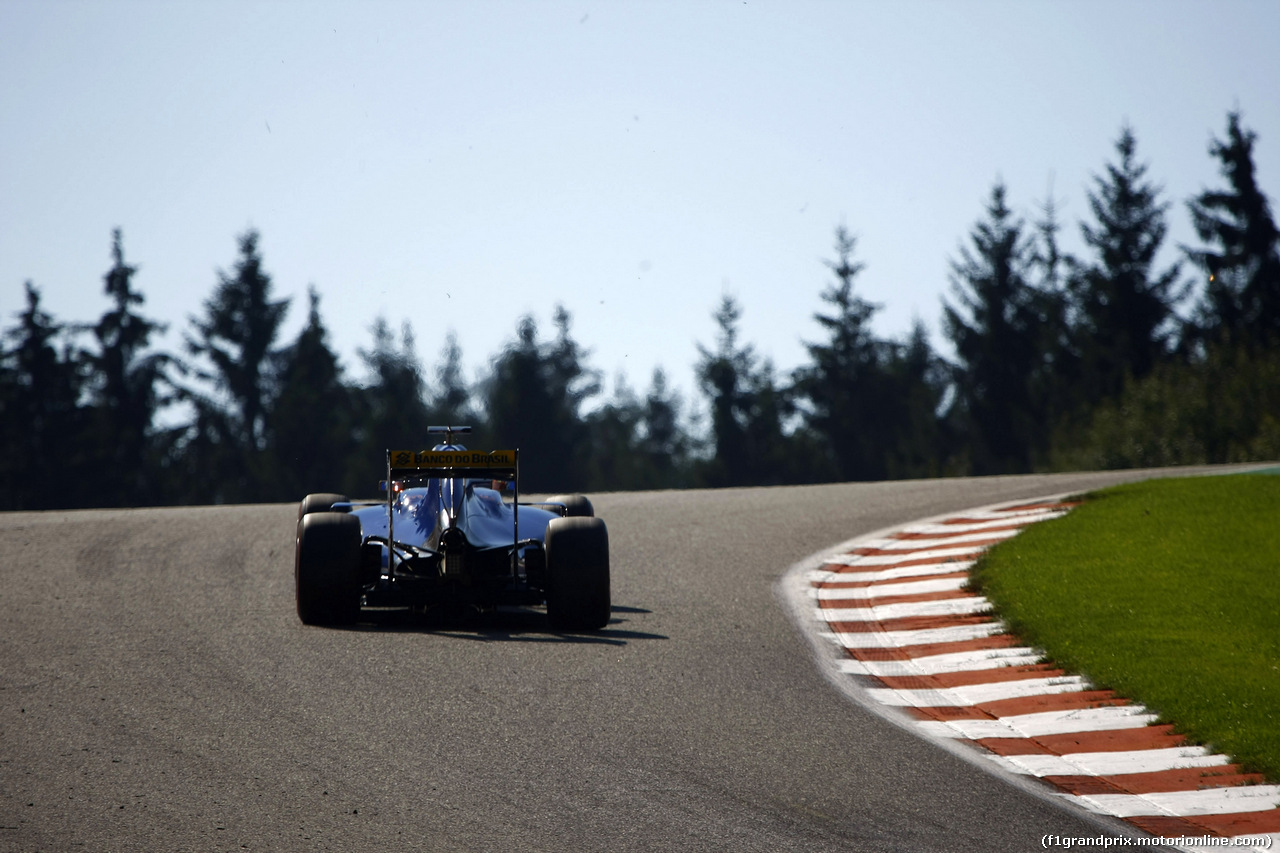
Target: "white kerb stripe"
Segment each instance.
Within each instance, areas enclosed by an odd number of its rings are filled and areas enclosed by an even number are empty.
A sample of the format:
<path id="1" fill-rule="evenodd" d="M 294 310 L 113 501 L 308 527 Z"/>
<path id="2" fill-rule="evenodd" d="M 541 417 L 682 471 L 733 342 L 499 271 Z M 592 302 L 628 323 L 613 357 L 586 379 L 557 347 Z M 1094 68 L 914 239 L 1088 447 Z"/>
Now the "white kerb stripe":
<path id="1" fill-rule="evenodd" d="M 892 604 L 853 608 L 815 608 L 816 619 L 828 622 L 866 622 L 915 617 L 972 615 L 991 611 L 991 604 L 984 596 L 971 596 L 962 598 Z"/>
<path id="2" fill-rule="evenodd" d="M 908 539 L 891 539 L 877 545 L 863 545 L 862 547 L 874 547 L 880 550 L 901 551 L 923 550 L 932 547 L 945 547 L 967 545 L 977 542 L 988 542 L 1008 539 L 1020 533 L 1021 529 L 1010 529 L 1008 530 L 980 531 L 948 536 L 925 536 Z"/>
<path id="3" fill-rule="evenodd" d="M 967 571 L 976 562 L 971 559 L 944 563 L 926 564 L 873 571 L 822 572 L 820 577 L 815 577 L 812 582 L 821 583 L 854 582 L 863 583 L 879 583 L 908 578 Z"/>
<path id="4" fill-rule="evenodd" d="M 957 516 L 966 519 L 966 523 L 973 522 L 1001 521 L 1040 520 L 1066 514 L 1067 510 L 1056 508 L 1034 508 L 1019 510 L 995 510 L 975 512 L 960 512 Z M 965 525 L 946 524 L 945 527 L 962 527 Z"/>
<path id="5" fill-rule="evenodd" d="M 893 596 L 925 594 L 961 590 L 968 582 L 968 578 L 964 576 L 895 583 L 878 584 L 873 586 L 856 588 L 821 588 L 812 590 L 814 597 L 820 600 L 863 600 Z"/>
<path id="6" fill-rule="evenodd" d="M 1004 632 L 1004 627 L 1000 622 L 992 622 L 941 628 L 895 631 L 843 632 L 828 634 L 835 642 L 846 648 L 854 649 L 877 648 L 896 648 L 952 642 L 959 642 L 983 638 Z"/>
<path id="7" fill-rule="evenodd" d="M 998 737 L 1018 737 L 1016 732 L 995 719 L 978 719 L 976 720 L 960 720 L 942 721 L 932 720 L 918 721 L 915 726 L 929 737 L 970 740 Z"/>
<path id="8" fill-rule="evenodd" d="M 970 559 L 982 549 L 971 546 L 959 546 L 955 547 L 940 547 L 903 554 L 886 554 L 861 556 L 851 555 L 844 562 L 848 565 L 855 565 L 859 567 L 891 566 L 908 561 L 929 561 L 941 563 L 962 557 Z"/>
<path id="9" fill-rule="evenodd" d="M 1202 747 L 1175 747 L 1156 749 L 1052 755 L 1044 754 L 1002 756 L 1005 760 L 1025 773 L 1039 777 L 1054 775 L 1116 776 L 1135 773 L 1146 773 L 1180 769 L 1222 766 L 1230 763 L 1230 759 L 1224 755 L 1211 753 Z"/>
<path id="10" fill-rule="evenodd" d="M 988 738 L 1033 737 L 1048 735 L 1141 728 L 1156 721 L 1157 715 L 1149 713 L 1116 714 L 1101 712 L 1122 711 L 1130 707 L 1145 710 L 1140 706 L 1118 706 L 1072 711 L 1056 711 L 991 719 L 935 721 L 922 721 L 917 724 L 931 736 L 977 740 Z"/>
<path id="11" fill-rule="evenodd" d="M 1013 729 L 1019 735 L 1031 737 L 1046 735 L 1145 727 L 1157 720 L 1157 715 L 1149 712 L 1143 705 L 1126 705 L 1033 713 L 999 718 L 1001 722 Z"/>
<path id="12" fill-rule="evenodd" d="M 1154 793 L 1142 795 L 1104 794 L 1075 797 L 1081 803 L 1091 806 L 1092 810 L 1120 817 L 1155 815 L 1193 816 L 1198 815 L 1239 813 L 1270 810 L 1280 806 L 1280 785 L 1244 785 L 1240 786 L 1189 791 Z"/>
<path id="13" fill-rule="evenodd" d="M 939 523 L 911 525 L 902 529 L 899 534 L 913 535 L 944 536 L 948 534 L 965 534 L 1003 528 L 1015 525 L 1018 531 L 1036 522 L 1067 514 L 1064 512 L 1054 511 L 1044 513 L 1042 518 L 1022 516 L 1007 517 L 961 523 Z"/>
<path id="14" fill-rule="evenodd" d="M 1065 675 L 994 683 L 967 685 L 946 689 L 948 693 L 963 701 L 955 704 L 966 705 L 976 705 L 987 702 L 1041 695 L 1048 695 L 1088 690 L 1093 687 L 1083 676 Z"/>
<path id="15" fill-rule="evenodd" d="M 928 656 L 908 660 L 880 661 L 845 660 L 840 662 L 839 669 L 845 673 L 878 676 L 906 676 L 989 670 L 1018 666 L 1034 665 L 1041 661 L 1041 652 L 1029 647 L 1010 647 L 998 649 L 983 650 Z"/>
<path id="16" fill-rule="evenodd" d="M 1091 686 L 1084 678 L 1077 676 L 1061 676 L 1052 678 L 1041 678 L 954 687 L 950 688 L 924 689 L 869 688 L 866 693 L 883 704 L 901 707 L 965 707 L 1001 700 L 1084 691 Z"/>

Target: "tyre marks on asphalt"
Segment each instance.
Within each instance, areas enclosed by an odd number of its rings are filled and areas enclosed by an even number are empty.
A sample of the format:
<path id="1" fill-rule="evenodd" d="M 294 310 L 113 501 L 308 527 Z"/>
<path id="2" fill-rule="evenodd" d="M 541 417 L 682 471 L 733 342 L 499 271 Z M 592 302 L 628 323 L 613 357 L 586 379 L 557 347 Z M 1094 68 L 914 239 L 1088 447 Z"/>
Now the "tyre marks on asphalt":
<path id="1" fill-rule="evenodd" d="M 1280 842 L 1280 787 L 1245 772 L 1228 758 L 1191 744 L 1143 707 L 1060 669 L 1006 631 L 985 598 L 966 589 L 969 568 L 984 550 L 1019 533 L 1027 525 L 1066 514 L 1072 504 L 1051 500 L 966 512 L 937 521 L 914 524 L 876 538 L 858 541 L 808 573 L 808 594 L 821 631 L 843 650 L 839 666 L 866 697 L 906 715 L 920 734 L 968 745 L 1007 771 L 1046 782 L 1061 797 L 1095 813 L 1116 816 L 1149 833 L 1162 837 L 1265 836 Z"/>

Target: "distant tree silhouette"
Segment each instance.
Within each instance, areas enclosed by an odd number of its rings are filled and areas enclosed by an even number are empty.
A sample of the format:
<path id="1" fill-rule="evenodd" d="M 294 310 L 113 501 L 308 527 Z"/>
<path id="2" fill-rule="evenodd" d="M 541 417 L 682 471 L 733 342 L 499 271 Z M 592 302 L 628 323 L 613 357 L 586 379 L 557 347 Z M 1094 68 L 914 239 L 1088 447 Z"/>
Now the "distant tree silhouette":
<path id="1" fill-rule="evenodd" d="M 99 502 L 86 478 L 86 414 L 78 405 L 83 390 L 77 354 L 69 339 L 68 328 L 40 308 L 40 291 L 29 281 L 25 283 L 26 309 L 18 315 L 18 324 L 4 333 L 4 340 L 13 344 L 0 351 L 0 425 L 6 450 L 0 461 L 0 507 L 7 510 L 94 506 Z"/>
<path id="2" fill-rule="evenodd" d="M 532 315 L 524 315 L 518 322 L 516 336 L 493 361 L 492 370 L 485 384 L 485 405 L 493 443 L 497 446 L 517 447 L 524 451 L 521 467 L 524 481 L 531 488 L 537 477 L 531 479 L 530 474 L 536 469 L 539 477 L 555 473 L 543 470 L 538 466 L 545 465 L 549 442 L 543 431 L 552 420 L 554 405 L 546 386 L 542 353 L 538 338 L 537 322 Z M 535 446 L 541 451 L 542 461 L 535 463 L 532 457 Z M 543 482 L 542 488 L 555 491 L 558 486 Z"/>
<path id="3" fill-rule="evenodd" d="M 144 302 L 144 296 L 133 288 L 132 279 L 138 268 L 125 263 L 120 228 L 113 232 L 112 254 L 113 266 L 104 277 L 105 291 L 112 305 L 92 328 L 98 351 L 86 354 L 90 391 L 90 421 L 93 432 L 93 476 L 98 506 L 136 506 L 160 502 L 163 498 L 159 473 L 159 457 L 154 422 L 157 411 L 164 400 L 163 389 L 169 382 L 168 370 L 173 359 L 165 353 L 147 351 L 152 335 L 164 332 L 164 326 L 135 312 Z"/>
<path id="4" fill-rule="evenodd" d="M 1180 270 L 1176 263 L 1163 271 L 1155 271 L 1155 258 L 1168 229 L 1165 222 L 1166 205 L 1159 200 L 1160 188 L 1146 180 L 1147 167 L 1138 162 L 1134 132 L 1126 125 L 1115 145 L 1119 161 L 1108 165 L 1105 176 L 1097 176 L 1089 200 L 1095 224 L 1081 223 L 1083 238 L 1094 255 L 1073 272 L 1071 287 L 1079 325 L 1075 334 L 1083 347 L 1081 355 L 1085 387 L 1091 390 L 1091 401 L 1116 395 L 1122 390 L 1126 376 L 1142 378 L 1171 351 L 1176 325 L 1175 306 L 1186 293 L 1179 280 Z"/>
<path id="5" fill-rule="evenodd" d="M 472 404 L 471 391 L 463 376 L 462 351 L 455 332 L 449 331 L 446 337 L 446 341 L 441 353 L 441 362 L 436 370 L 437 388 L 429 405 L 433 422 L 445 425 L 478 425 L 479 417 Z"/>
<path id="6" fill-rule="evenodd" d="M 431 421 L 425 398 L 426 388 L 423 368 L 417 354 L 415 340 L 411 326 L 407 320 L 402 323 L 399 347 L 385 318 L 379 316 L 372 325 L 373 345 L 371 349 L 358 349 L 358 355 L 371 377 L 361 391 L 363 419 L 362 453 L 369 465 L 385 459 L 385 451 L 391 449 L 425 449 L 431 446 L 432 440 L 427 431 Z"/>
<path id="7" fill-rule="evenodd" d="M 558 337 L 548 344 L 539 343 L 535 318 L 527 314 L 519 320 L 516 337 L 495 360 L 484 390 L 489 433 L 495 445 L 520 448 L 521 487 L 529 491 L 559 492 L 580 490 L 587 487 L 591 444 L 581 407 L 601 390 L 597 373 L 585 364 L 585 354 L 571 335 L 571 314 L 562 306 L 557 306 L 554 317 Z"/>
<path id="8" fill-rule="evenodd" d="M 890 344 L 884 371 L 888 388 L 882 398 L 883 416 L 882 427 L 884 474 L 892 479 L 938 476 L 945 471 L 944 461 L 948 454 L 949 442 L 939 415 L 949 383 L 945 364 L 931 349 L 925 325 L 917 319 L 905 342 Z"/>
<path id="9" fill-rule="evenodd" d="M 961 246 L 959 261 L 952 261 L 951 286 L 955 306 L 944 300 L 944 328 L 957 353 L 954 417 L 970 453 L 972 473 L 980 474 L 1030 471 L 1034 431 L 1042 426 L 1036 423 L 1031 391 L 1042 333 L 1038 291 L 1033 287 L 1033 247 L 1023 233 L 1023 224 L 1007 206 L 1005 185 L 998 180 L 992 191 L 985 218 L 974 225 L 970 247 Z"/>
<path id="10" fill-rule="evenodd" d="M 1239 111 L 1229 113 L 1226 140 L 1214 140 L 1209 152 L 1220 161 L 1222 174 L 1229 184 L 1227 189 L 1205 190 L 1188 204 L 1198 235 L 1209 247 L 1187 251 L 1207 276 L 1206 291 L 1197 308 L 1197 324 L 1201 339 L 1280 343 L 1280 237 L 1267 200 L 1257 183 L 1252 151 L 1257 135 L 1243 128 Z"/>
<path id="11" fill-rule="evenodd" d="M 285 347 L 277 343 L 290 300 L 273 298 L 254 229 L 236 237 L 238 256 L 185 330 L 183 358 L 152 347 L 163 326 L 142 314 L 143 299 L 116 228 L 104 285 L 110 305 L 95 322 L 59 322 L 42 308 L 40 290 L 25 282 L 25 307 L 0 334 L 0 510 L 296 499 L 307 491 L 333 489 L 356 497 L 372 487 L 385 448 L 429 446 L 432 423 L 471 424 L 471 447 L 519 447 L 525 491 L 733 486 L 1089 467 L 1274 459 L 1280 444 L 1280 233 L 1254 163 L 1255 136 L 1235 110 L 1209 148 L 1223 183 L 1186 201 L 1201 244 L 1181 249 L 1202 276 L 1189 322 L 1178 316 L 1192 284 L 1158 256 L 1166 236 L 1168 206 L 1140 160 L 1133 130 L 1122 126 L 1111 161 L 1087 183 L 1089 214 L 1080 225 L 1085 247 L 1075 258 L 1061 250 L 1059 211 L 1051 193 L 1029 225 L 1011 211 L 1005 186 L 997 180 L 981 215 L 950 264 L 942 327 L 956 351 L 953 365 L 938 357 L 921 322 L 903 339 L 879 338 L 871 328 L 879 306 L 861 297 L 854 237 L 836 228 L 835 251 L 805 363 L 785 377 L 741 335 L 741 303 L 726 294 L 714 308 L 716 340 L 698 348 L 692 416 L 660 367 L 642 394 L 619 375 L 607 399 L 563 305 L 556 305 L 551 340 L 541 340 L 533 316 L 519 318 L 513 339 L 491 357 L 488 374 L 468 384 L 457 335 L 450 331 L 429 373 L 419 360 L 411 327 L 375 320 L 370 347 L 357 350 L 365 381 L 350 380 L 332 346 L 314 286 L 306 327 Z"/>
<path id="12" fill-rule="evenodd" d="M 641 488 L 644 481 L 646 459 L 638 450 L 639 436 L 644 408 L 622 374 L 615 379 L 615 390 L 611 398 L 585 416 L 589 446 L 587 457 L 588 473 L 586 488 L 590 490 L 625 490 Z"/>
<path id="13" fill-rule="evenodd" d="M 837 279 L 820 296 L 831 308 L 831 314 L 818 313 L 813 316 L 827 334 L 824 343 L 805 343 L 812 363 L 795 372 L 795 389 L 806 402 L 805 421 L 820 436 L 834 464 L 833 478 L 844 480 L 878 480 L 887 477 L 890 447 L 894 442 L 894 407 L 899 403 L 886 368 L 892 347 L 874 336 L 870 321 L 880 307 L 854 294 L 854 282 L 865 266 L 853 261 L 856 239 L 842 226 L 836 229 L 836 261 L 827 263 Z"/>
<path id="14" fill-rule="evenodd" d="M 757 359 L 751 345 L 740 345 L 738 340 L 741 309 L 733 296 L 725 294 L 713 315 L 719 330 L 716 350 L 710 350 L 698 344 L 700 356 L 696 370 L 700 386 L 710 405 L 711 427 L 714 455 L 706 467 L 704 476 L 708 484 L 714 486 L 739 485 L 750 481 L 749 473 L 752 466 L 747 430 L 751 417 L 750 385 Z"/>
<path id="15" fill-rule="evenodd" d="M 793 387 L 778 377 L 771 359 L 764 358 L 758 369 L 747 374 L 746 395 L 747 406 L 746 431 L 749 464 L 745 470 L 746 479 L 743 484 L 774 485 L 831 480 L 830 468 L 825 465 L 819 443 L 809 431 L 792 428 L 798 414 Z"/>
<path id="16" fill-rule="evenodd" d="M 683 401 L 678 393 L 668 388 L 666 373 L 659 367 L 652 372 L 650 387 L 641 406 L 636 452 L 641 456 L 642 479 L 637 488 L 649 489 L 678 487 L 687 484 L 692 441 L 682 422 Z"/>
<path id="17" fill-rule="evenodd" d="M 1061 229 L 1056 202 L 1051 195 L 1040 206 L 1040 217 L 1034 223 L 1036 237 L 1031 254 L 1035 285 L 1034 310 L 1041 320 L 1036 345 L 1038 356 L 1029 382 L 1032 408 L 1040 422 L 1047 427 L 1064 422 L 1078 415 L 1090 395 L 1082 388 L 1080 354 L 1088 342 L 1077 340 L 1074 335 L 1083 330 L 1083 323 L 1078 329 L 1072 325 L 1072 301 L 1068 286 L 1070 270 L 1078 264 L 1074 258 L 1061 252 L 1058 239 Z M 1048 428 L 1036 431 L 1039 441 L 1032 439 L 1042 460 L 1048 450 L 1044 437 L 1050 434 Z"/>
<path id="18" fill-rule="evenodd" d="M 363 481 L 351 479 L 348 468 L 355 462 L 357 423 L 355 392 L 345 384 L 341 362 L 328 344 L 328 331 L 320 318 L 320 295 L 313 285 L 309 290 L 309 320 L 294 342 L 280 353 L 276 393 L 266 417 L 267 455 L 271 483 L 265 496 L 276 500 L 295 500 L 310 492 L 331 491 L 373 494 L 376 479 L 377 459 L 365 460 Z"/>
<path id="19" fill-rule="evenodd" d="M 589 400 L 599 395 L 602 390 L 599 372 L 587 364 L 589 353 L 571 335 L 572 316 L 563 305 L 557 304 L 552 314 L 557 336 L 546 353 L 547 387 L 555 406 L 558 441 L 571 459 L 570 468 L 578 479 L 586 461 L 581 452 L 587 438 L 583 423 L 583 408 Z"/>
<path id="20" fill-rule="evenodd" d="M 204 317 L 190 317 L 192 332 L 185 335 L 188 354 L 208 361 L 193 368 L 195 376 L 223 395 L 222 399 L 199 388 L 184 387 L 182 396 L 197 412 L 184 449 L 197 468 L 188 475 L 215 487 L 214 500 L 239 501 L 258 499 L 262 486 L 262 455 L 266 442 L 265 418 L 275 389 L 275 343 L 290 300 L 271 300 L 271 278 L 264 272 L 258 248 L 259 233 L 251 229 L 238 239 L 240 254 L 232 275 L 220 271 L 214 294 L 204 304 Z"/>
<path id="21" fill-rule="evenodd" d="M 1266 197 L 1258 186 L 1251 155 L 1255 136 L 1241 126 L 1239 113 L 1229 113 L 1226 140 L 1214 140 L 1209 151 L 1218 160 L 1228 188 L 1204 191 L 1187 203 L 1193 223 L 1205 247 L 1183 249 L 1205 276 L 1192 321 L 1185 326 L 1179 356 L 1156 364 L 1147 374 L 1126 376 L 1120 393 L 1091 407 L 1070 440 L 1058 442 L 1056 465 L 1063 468 L 1122 467 L 1274 460 L 1280 448 L 1280 242 Z"/>
<path id="22" fill-rule="evenodd" d="M 1097 404 L 1071 442 L 1060 443 L 1055 467 L 1062 470 L 1076 470 L 1271 461 L 1280 458 L 1280 348 L 1215 343 L 1189 361 L 1174 360 L 1157 366 L 1146 378 L 1129 381 L 1119 397 Z"/>
<path id="23" fill-rule="evenodd" d="M 702 479 L 709 486 L 764 485 L 811 480 L 819 476 L 816 449 L 803 435 L 794 439 L 784 431 L 785 424 L 796 412 L 790 388 L 778 386 L 771 361 L 759 359 L 750 344 L 740 344 L 738 325 L 742 311 L 733 295 L 725 294 L 713 315 L 719 328 L 717 346 L 713 351 L 698 343 L 699 359 L 696 372 L 699 385 L 709 402 L 714 456 L 702 464 Z"/>

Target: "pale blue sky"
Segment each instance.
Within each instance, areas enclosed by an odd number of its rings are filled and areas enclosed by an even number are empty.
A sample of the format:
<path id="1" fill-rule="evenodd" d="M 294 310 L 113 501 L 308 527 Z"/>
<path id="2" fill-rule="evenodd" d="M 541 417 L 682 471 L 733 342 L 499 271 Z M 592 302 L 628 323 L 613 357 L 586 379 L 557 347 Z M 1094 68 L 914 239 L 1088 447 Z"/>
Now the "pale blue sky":
<path id="1" fill-rule="evenodd" d="M 876 330 L 897 337 L 919 316 L 944 348 L 938 324 L 949 266 L 1000 175 L 1017 210 L 1029 218 L 1051 189 L 1061 206 L 1067 248 L 1076 248 L 1091 176 L 1103 170 L 1126 120 L 1170 208 L 1171 242 L 1194 240 L 1183 205 L 1188 196 L 1222 181 L 1206 148 L 1236 107 L 1259 136 L 1255 162 L 1274 207 L 1280 194 L 1280 3 L 1261 0 L 1214 2 L 592 2 L 89 2 L 0 0 L 0 324 L 12 326 L 28 278 L 42 290 L 45 307 L 63 321 L 95 321 L 107 304 L 102 292 L 112 229 L 119 226 L 149 316 L 170 322 L 169 349 L 236 257 L 236 236 L 254 226 L 278 296 L 294 297 L 283 344 L 305 321 L 307 285 L 316 284 L 333 341 L 352 377 L 364 376 L 355 348 L 368 345 L 374 317 L 411 321 L 425 366 L 432 372 L 447 330 L 456 330 L 473 378 L 513 335 L 518 317 L 531 311 L 548 337 L 556 302 L 573 312 L 575 335 L 608 378 L 623 370 L 642 392 L 657 364 L 691 397 L 697 343 L 714 344 L 712 313 L 724 291 L 740 298 L 743 337 L 785 371 L 804 361 L 803 339 L 813 340 L 837 224 L 857 234 L 861 294 L 882 305 Z"/>

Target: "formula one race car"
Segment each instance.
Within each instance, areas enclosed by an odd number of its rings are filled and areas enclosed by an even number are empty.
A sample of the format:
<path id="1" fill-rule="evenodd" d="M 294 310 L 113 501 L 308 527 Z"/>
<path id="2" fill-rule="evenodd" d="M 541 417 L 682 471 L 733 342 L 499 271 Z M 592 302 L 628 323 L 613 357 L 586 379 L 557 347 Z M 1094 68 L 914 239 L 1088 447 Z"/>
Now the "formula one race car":
<path id="1" fill-rule="evenodd" d="M 580 495 L 559 496 L 537 504 L 519 502 L 517 450 L 469 451 L 454 442 L 454 435 L 469 432 L 470 427 L 430 427 L 445 440 L 429 451 L 387 451 L 385 501 L 357 502 L 329 493 L 307 495 L 299 507 L 295 557 L 296 600 L 299 617 L 306 624 L 339 625 L 357 622 L 362 608 L 409 608 L 418 612 L 488 611 L 500 606 L 545 606 L 552 627 L 564 630 L 599 630 L 607 624 L 611 611 L 608 537 L 605 522 L 596 518 L 590 500 Z"/>

